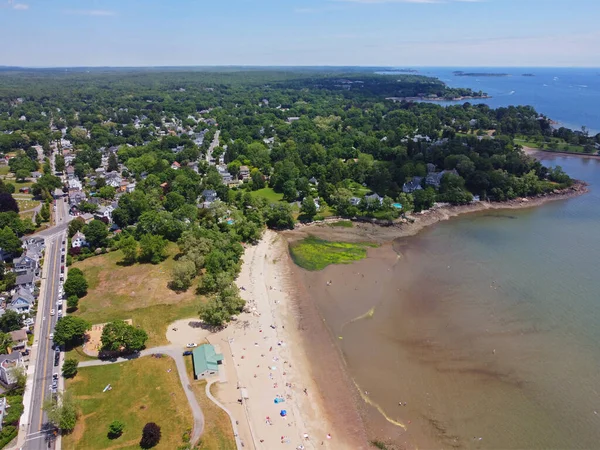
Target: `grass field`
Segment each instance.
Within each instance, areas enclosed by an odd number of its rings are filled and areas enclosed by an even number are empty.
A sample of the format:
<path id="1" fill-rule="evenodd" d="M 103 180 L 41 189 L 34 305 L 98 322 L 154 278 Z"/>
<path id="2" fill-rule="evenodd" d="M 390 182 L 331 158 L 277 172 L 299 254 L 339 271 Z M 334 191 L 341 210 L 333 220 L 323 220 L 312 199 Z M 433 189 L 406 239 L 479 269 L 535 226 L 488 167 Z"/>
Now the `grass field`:
<path id="1" fill-rule="evenodd" d="M 205 416 L 205 427 L 204 432 L 198 445 L 198 450 L 211 450 L 215 449 L 224 450 L 235 450 L 236 446 L 233 431 L 229 417 L 225 412 L 208 399 L 205 393 L 206 380 L 194 380 L 193 374 L 192 357 L 186 357 L 186 368 L 192 384 L 192 388 Z M 211 392 L 215 397 L 218 385 L 211 386 Z"/>
<path id="2" fill-rule="evenodd" d="M 251 193 L 252 196 L 265 198 L 268 201 L 273 203 L 277 202 L 282 201 L 283 197 L 283 193 L 277 193 L 271 188 L 264 188 L 259 190 L 253 191 Z"/>
<path id="3" fill-rule="evenodd" d="M 347 220 L 339 220 L 341 221 L 332 222 L 328 224 L 329 226 L 334 227 L 352 228 L 353 227 L 353 223 L 351 221 Z"/>
<path id="4" fill-rule="evenodd" d="M 537 149 L 541 149 L 547 151 L 574 152 L 575 153 L 584 153 L 584 147 L 580 145 L 567 144 L 564 140 L 557 138 L 550 138 L 549 141 L 543 140 L 532 140 L 524 136 L 513 139 L 515 143 L 524 146 Z M 555 144 L 551 146 L 550 143 Z"/>
<path id="5" fill-rule="evenodd" d="M 83 449 L 87 450 L 106 449 L 139 449 L 139 443 L 143 426 L 149 422 L 156 422 L 161 428 L 162 437 L 155 450 L 174 450 L 183 444 L 182 436 L 186 431 L 191 430 L 193 422 L 189 406 L 179 379 L 175 363 L 170 357 L 159 358 L 145 357 L 133 361 L 103 366 L 80 368 L 75 378 L 67 382 L 67 390 L 72 393 L 79 403 L 81 415 L 73 433 L 63 438 L 63 449 L 70 450 Z M 113 420 L 121 420 L 125 425 L 124 434 L 113 441 L 107 437 L 108 427 Z M 113 389 L 104 393 L 101 391 L 110 383 Z"/>
<path id="6" fill-rule="evenodd" d="M 10 171 L 10 169 L 8 165 L 3 165 L 1 166 L 0 167 L 0 176 L 7 176 Z"/>
<path id="7" fill-rule="evenodd" d="M 40 201 L 29 200 L 21 199 L 17 197 L 16 198 L 19 208 L 20 211 L 27 211 L 33 209 L 39 205 Z"/>
<path id="8" fill-rule="evenodd" d="M 365 258 L 367 254 L 367 247 L 376 247 L 376 244 L 368 243 L 356 243 L 334 242 L 325 240 L 310 236 L 300 241 L 290 244 L 289 248 L 292 258 L 297 265 L 305 269 L 313 271 L 320 270 L 331 264 L 347 264 Z"/>
<path id="9" fill-rule="evenodd" d="M 122 251 L 117 251 L 86 259 L 73 265 L 83 271 L 89 284 L 88 293 L 79 303 L 79 309 L 73 314 L 94 323 L 100 323 L 120 319 L 131 319 L 148 333 L 149 339 L 146 345 L 150 347 L 167 343 L 165 335 L 168 324 L 182 318 L 197 316 L 200 299 L 195 293 L 193 287 L 184 293 L 176 293 L 169 289 L 167 285 L 170 279 L 177 247 L 173 244 L 168 247 L 170 256 L 159 265 L 137 264 L 130 266 L 122 266 L 118 263 L 123 259 Z"/>

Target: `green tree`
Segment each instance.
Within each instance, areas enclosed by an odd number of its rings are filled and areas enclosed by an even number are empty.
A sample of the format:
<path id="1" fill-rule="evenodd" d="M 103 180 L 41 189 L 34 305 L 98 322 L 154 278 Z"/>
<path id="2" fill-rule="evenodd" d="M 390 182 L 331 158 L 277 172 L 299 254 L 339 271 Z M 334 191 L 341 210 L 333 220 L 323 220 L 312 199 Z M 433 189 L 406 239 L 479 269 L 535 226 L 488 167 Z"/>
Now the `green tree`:
<path id="1" fill-rule="evenodd" d="M 50 399 L 44 402 L 43 409 L 46 413 L 48 418 L 48 421 L 61 430 L 65 432 L 71 432 L 75 427 L 78 416 L 78 406 L 72 396 L 68 391 L 63 394 L 58 393 L 58 398 L 55 400 Z"/>
<path id="2" fill-rule="evenodd" d="M 44 222 L 48 222 L 50 219 L 50 209 L 48 204 L 44 203 L 41 207 L 38 215 L 41 219 Z"/>
<path id="3" fill-rule="evenodd" d="M 105 247 L 107 243 L 108 232 L 107 225 L 102 221 L 95 219 L 85 226 L 83 230 L 86 240 L 92 248 Z"/>
<path id="4" fill-rule="evenodd" d="M 0 354 L 4 354 L 8 353 L 8 348 L 11 347 L 12 343 L 12 339 L 9 333 L 0 332 Z"/>
<path id="5" fill-rule="evenodd" d="M 123 432 L 125 427 L 124 423 L 118 420 L 114 420 L 114 421 L 110 423 L 109 428 L 108 435 L 109 439 L 115 439 L 121 436 Z"/>
<path id="6" fill-rule="evenodd" d="M 411 194 L 407 193 L 400 193 L 398 197 L 398 201 L 402 206 L 402 211 L 407 212 L 414 210 L 414 202 L 413 197 Z"/>
<path id="7" fill-rule="evenodd" d="M 19 182 L 24 182 L 26 178 L 27 178 L 30 176 L 30 172 L 28 170 L 24 169 L 20 169 L 15 172 L 15 177 L 18 183 Z"/>
<path id="8" fill-rule="evenodd" d="M 118 171 L 118 161 L 116 156 L 114 152 L 109 155 L 107 169 L 108 172 Z"/>
<path id="9" fill-rule="evenodd" d="M 254 168 L 251 172 L 250 177 L 251 175 L 252 185 L 252 190 L 257 190 L 261 189 L 265 187 L 265 180 L 264 176 L 258 169 Z"/>
<path id="10" fill-rule="evenodd" d="M 71 315 L 60 318 L 56 323 L 54 331 L 54 342 L 60 345 L 66 345 L 73 346 L 83 342 L 86 332 L 91 328 L 91 324 L 82 318 Z"/>
<path id="11" fill-rule="evenodd" d="M 86 224 L 84 219 L 80 217 L 76 217 L 76 218 L 69 222 L 68 233 L 69 237 L 73 237 L 77 232 L 82 231 Z"/>
<path id="12" fill-rule="evenodd" d="M 313 198 L 311 196 L 307 196 L 302 200 L 300 211 L 306 220 L 311 221 L 317 213 L 317 208 Z"/>
<path id="13" fill-rule="evenodd" d="M 288 180 L 284 182 L 282 190 L 284 196 L 284 200 L 288 202 L 294 202 L 297 198 L 298 193 L 297 191 L 295 182 L 292 180 Z"/>
<path id="14" fill-rule="evenodd" d="M 1 317 L 0 315 L 0 330 L 5 333 L 18 330 L 22 328 L 23 324 L 21 315 L 15 311 L 7 309 Z"/>
<path id="15" fill-rule="evenodd" d="M 21 255 L 23 251 L 22 244 L 21 240 L 17 237 L 13 230 L 6 225 L 4 228 L 0 230 L 0 247 L 2 250 L 15 256 Z"/>
<path id="16" fill-rule="evenodd" d="M 185 204 L 186 200 L 184 196 L 177 192 L 169 192 L 166 196 L 164 206 L 166 210 L 171 212 L 179 208 Z"/>
<path id="17" fill-rule="evenodd" d="M 65 160 L 63 155 L 57 153 L 55 156 L 55 170 L 58 172 L 63 172 L 65 169 Z"/>
<path id="18" fill-rule="evenodd" d="M 429 187 L 422 190 L 418 190 L 413 193 L 414 201 L 414 210 L 417 212 L 428 209 L 432 207 L 435 201 L 435 192 L 433 188 Z"/>
<path id="19" fill-rule="evenodd" d="M 110 186 L 104 186 L 98 189 L 98 196 L 103 199 L 108 200 L 113 200 L 116 194 L 116 190 L 114 187 Z"/>
<path id="20" fill-rule="evenodd" d="M 88 283 L 84 276 L 77 273 L 72 273 L 73 269 L 72 268 L 69 272 L 67 279 L 64 284 L 65 295 L 68 297 L 72 296 L 76 296 L 79 298 L 84 297 L 87 293 Z"/>
<path id="21" fill-rule="evenodd" d="M 76 296 L 78 295 L 72 295 L 67 298 L 67 306 L 69 310 L 70 311 L 74 311 L 78 308 L 79 298 Z"/>
<path id="22" fill-rule="evenodd" d="M 289 205 L 282 203 L 272 204 L 268 206 L 265 216 L 267 227 L 274 229 L 293 229 L 294 225 L 294 219 L 292 213 L 291 207 Z"/>
<path id="23" fill-rule="evenodd" d="M 133 236 L 127 236 L 126 238 L 122 238 L 118 243 L 118 247 L 123 253 L 123 263 L 127 265 L 131 265 L 135 263 L 138 257 L 139 249 L 138 243 Z"/>
<path id="24" fill-rule="evenodd" d="M 209 301 L 201 305 L 199 313 L 200 318 L 207 324 L 212 326 L 219 327 L 230 321 L 235 314 L 240 314 L 246 302 L 240 297 L 236 286 L 231 283 L 228 286 L 209 299 Z"/>
<path id="25" fill-rule="evenodd" d="M 194 262 L 184 257 L 175 263 L 172 270 L 172 278 L 170 284 L 171 289 L 178 291 L 186 291 L 190 286 L 197 273 Z"/>
<path id="26" fill-rule="evenodd" d="M 74 378 L 78 371 L 78 360 L 74 358 L 67 358 L 64 362 L 62 369 L 62 373 L 63 377 L 68 378 Z"/>
<path id="27" fill-rule="evenodd" d="M 162 237 L 157 235 L 145 234 L 140 238 L 140 260 L 144 262 L 149 262 L 153 264 L 158 264 L 166 258 L 166 249 L 167 241 Z"/>
<path id="28" fill-rule="evenodd" d="M 105 325 L 101 336 L 102 350 L 104 351 L 128 353 L 139 351 L 143 349 L 148 338 L 147 333 L 143 330 L 130 325 L 123 321 L 114 321 Z"/>

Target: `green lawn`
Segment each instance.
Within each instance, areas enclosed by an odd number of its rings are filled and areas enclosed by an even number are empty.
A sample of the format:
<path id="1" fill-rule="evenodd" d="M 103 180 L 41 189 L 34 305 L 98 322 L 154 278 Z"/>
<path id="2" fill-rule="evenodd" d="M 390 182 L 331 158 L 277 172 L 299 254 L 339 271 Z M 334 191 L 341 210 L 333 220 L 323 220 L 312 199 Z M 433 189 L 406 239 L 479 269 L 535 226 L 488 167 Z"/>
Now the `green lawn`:
<path id="1" fill-rule="evenodd" d="M 1 166 L 0 167 L 0 176 L 7 176 L 10 171 L 10 169 L 8 165 L 3 165 Z"/>
<path id="2" fill-rule="evenodd" d="M 21 211 L 25 211 L 33 209 L 39 205 L 40 203 L 39 201 L 27 200 L 21 199 L 17 197 L 16 199 L 19 207 L 20 212 Z"/>
<path id="3" fill-rule="evenodd" d="M 264 188 L 256 191 L 251 191 L 251 195 L 255 197 L 261 197 L 272 203 L 278 202 L 283 200 L 283 193 L 277 193 L 271 188 Z"/>
<path id="4" fill-rule="evenodd" d="M 145 330 L 150 335 L 146 346 L 150 347 L 167 343 L 165 335 L 168 324 L 179 319 L 197 316 L 200 299 L 196 294 L 193 287 L 184 293 L 175 293 L 167 287 L 174 262 L 173 257 L 177 251 L 176 245 L 172 243 L 169 247 L 169 257 L 159 265 L 145 264 L 137 264 L 130 266 L 118 265 L 123 258 L 121 250 L 90 258 L 72 265 L 83 271 L 89 284 L 88 293 L 79 303 L 79 309 L 73 314 L 94 323 L 102 323 L 119 319 L 132 319 L 134 324 Z"/>
<path id="5" fill-rule="evenodd" d="M 215 449 L 222 450 L 236 450 L 236 445 L 230 420 L 228 415 L 208 398 L 205 393 L 206 380 L 193 380 L 193 374 L 192 357 L 186 357 L 186 368 L 191 381 L 192 389 L 200 405 L 205 416 L 205 429 L 198 445 L 198 450 L 211 450 Z M 216 392 L 218 388 L 218 384 L 211 386 L 211 392 L 216 398 Z"/>
<path id="6" fill-rule="evenodd" d="M 342 220 L 334 222 L 328 224 L 329 226 L 334 227 L 352 228 L 353 227 L 353 223 L 351 221 L 347 220 Z"/>
<path id="7" fill-rule="evenodd" d="M 580 145 L 567 144 L 563 139 L 555 138 L 549 138 L 548 142 L 545 139 L 535 140 L 525 136 L 519 136 L 514 139 L 514 142 L 523 146 L 548 151 L 573 152 L 578 153 L 584 153 L 584 147 Z M 550 146 L 552 142 L 554 145 Z"/>
<path id="8" fill-rule="evenodd" d="M 297 265 L 305 269 L 313 271 L 322 269 L 331 264 L 347 264 L 365 258 L 367 254 L 367 247 L 376 247 L 378 244 L 368 243 L 356 243 L 334 242 L 317 238 L 312 235 L 302 240 L 291 244 L 289 247 L 292 258 Z"/>
<path id="9" fill-rule="evenodd" d="M 154 449 L 173 450 L 183 444 L 182 436 L 194 426 L 188 403 L 181 385 L 174 361 L 168 357 L 159 358 L 145 357 L 133 361 L 103 366 L 80 368 L 75 378 L 67 382 L 67 390 L 73 394 L 79 404 L 81 414 L 74 432 L 62 438 L 64 450 L 129 449 L 138 449 L 143 427 L 147 422 L 155 422 L 161 427 L 162 439 Z M 121 420 L 125 425 L 124 434 L 113 441 L 107 437 L 108 427 L 113 420 Z M 109 383 L 113 390 L 101 392 Z"/>

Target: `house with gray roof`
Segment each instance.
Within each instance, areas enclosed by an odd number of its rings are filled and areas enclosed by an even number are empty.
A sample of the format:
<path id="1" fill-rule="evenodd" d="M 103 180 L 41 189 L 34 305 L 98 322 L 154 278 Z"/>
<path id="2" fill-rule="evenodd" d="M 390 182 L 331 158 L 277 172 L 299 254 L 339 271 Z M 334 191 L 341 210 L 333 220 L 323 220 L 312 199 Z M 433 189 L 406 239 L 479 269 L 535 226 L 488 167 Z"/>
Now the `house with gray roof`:
<path id="1" fill-rule="evenodd" d="M 14 353 L 0 355 L 0 382 L 4 385 L 8 387 L 13 386 L 17 381 L 16 375 L 14 369 L 21 367 L 21 368 L 25 368 L 25 365 L 22 359 L 20 352 L 12 352 Z"/>
<path id="2" fill-rule="evenodd" d="M 19 288 L 12 298 L 10 302 L 7 307 L 7 309 L 12 310 L 18 313 L 22 314 L 29 313 L 35 301 L 33 294 L 27 289 Z"/>

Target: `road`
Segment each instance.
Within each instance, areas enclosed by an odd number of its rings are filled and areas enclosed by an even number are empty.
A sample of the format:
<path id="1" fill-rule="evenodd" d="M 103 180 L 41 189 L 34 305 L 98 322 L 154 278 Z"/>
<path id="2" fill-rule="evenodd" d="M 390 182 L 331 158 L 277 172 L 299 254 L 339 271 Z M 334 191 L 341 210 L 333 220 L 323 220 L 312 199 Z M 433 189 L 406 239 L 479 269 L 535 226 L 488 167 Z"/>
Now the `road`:
<path id="1" fill-rule="evenodd" d="M 104 365 L 129 361 L 141 357 L 156 354 L 164 354 L 173 358 L 176 364 L 180 380 L 190 406 L 194 420 L 194 424 L 190 442 L 193 447 L 198 441 L 204 430 L 205 422 L 204 415 L 192 389 L 190 381 L 187 372 L 181 348 L 176 345 L 168 345 L 146 349 L 129 357 L 123 358 L 123 357 L 110 360 L 98 360 L 81 362 L 78 367 L 88 367 Z"/>
<path id="2" fill-rule="evenodd" d="M 34 369 L 30 395 L 31 401 L 27 432 L 24 449 L 31 450 L 54 449 L 56 446 L 45 414 L 42 409 L 44 401 L 51 398 L 52 373 L 59 373 L 60 367 L 54 365 L 54 354 L 53 343 L 49 336 L 53 332 L 57 319 L 56 303 L 58 299 L 58 294 L 62 267 L 66 265 L 61 253 L 63 240 L 66 240 L 66 230 L 68 218 L 65 199 L 58 199 L 55 214 L 57 225 L 37 235 L 46 238 L 46 247 L 44 259 L 44 269 L 38 305 L 34 343 L 32 347 L 32 362 Z M 54 308 L 55 314 L 50 314 Z"/>

